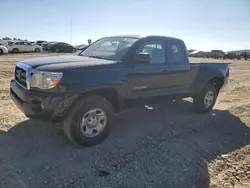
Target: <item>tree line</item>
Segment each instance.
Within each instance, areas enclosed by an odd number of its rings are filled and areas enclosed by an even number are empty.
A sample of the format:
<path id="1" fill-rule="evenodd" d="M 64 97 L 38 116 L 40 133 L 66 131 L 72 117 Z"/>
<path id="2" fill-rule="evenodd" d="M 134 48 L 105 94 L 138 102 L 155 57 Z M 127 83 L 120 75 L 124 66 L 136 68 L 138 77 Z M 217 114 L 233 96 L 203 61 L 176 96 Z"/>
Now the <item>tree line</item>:
<path id="1" fill-rule="evenodd" d="M 19 38 L 15 38 L 7 37 L 3 37 L 2 39 L 0 38 L 2 40 L 14 40 L 27 41 L 27 39 L 24 40 Z"/>

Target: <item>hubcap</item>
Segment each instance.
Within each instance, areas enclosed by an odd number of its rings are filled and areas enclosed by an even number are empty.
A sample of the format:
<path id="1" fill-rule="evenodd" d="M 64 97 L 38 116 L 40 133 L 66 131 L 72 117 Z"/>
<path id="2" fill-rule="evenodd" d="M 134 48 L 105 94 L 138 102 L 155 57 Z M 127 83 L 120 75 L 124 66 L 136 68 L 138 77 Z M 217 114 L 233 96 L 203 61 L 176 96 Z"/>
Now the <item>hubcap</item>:
<path id="1" fill-rule="evenodd" d="M 86 113 L 85 113 L 81 121 L 80 129 L 82 134 L 87 137 L 94 137 L 98 135 L 103 131 L 106 126 L 107 122 L 107 116 L 106 112 L 99 108 L 95 108 L 90 110 Z"/>
<path id="2" fill-rule="evenodd" d="M 214 94 L 210 89 L 206 94 L 204 100 L 205 107 L 207 108 L 211 107 L 212 103 L 213 105 L 214 98 Z"/>

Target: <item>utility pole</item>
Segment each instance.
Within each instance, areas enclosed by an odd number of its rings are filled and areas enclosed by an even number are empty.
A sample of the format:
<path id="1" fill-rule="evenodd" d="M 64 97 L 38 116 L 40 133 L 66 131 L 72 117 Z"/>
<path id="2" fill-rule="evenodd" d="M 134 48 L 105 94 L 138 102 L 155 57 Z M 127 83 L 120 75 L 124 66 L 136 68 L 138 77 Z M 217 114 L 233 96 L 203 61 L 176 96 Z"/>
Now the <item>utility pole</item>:
<path id="1" fill-rule="evenodd" d="M 72 46 L 72 18 L 70 13 L 70 43 Z"/>

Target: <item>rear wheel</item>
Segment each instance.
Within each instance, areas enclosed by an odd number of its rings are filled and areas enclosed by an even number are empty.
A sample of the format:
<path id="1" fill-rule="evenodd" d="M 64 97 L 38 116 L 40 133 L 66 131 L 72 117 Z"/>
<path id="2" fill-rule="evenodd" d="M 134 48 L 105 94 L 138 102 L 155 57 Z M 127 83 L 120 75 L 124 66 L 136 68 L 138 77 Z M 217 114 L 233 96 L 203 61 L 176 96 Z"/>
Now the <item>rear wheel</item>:
<path id="1" fill-rule="evenodd" d="M 12 51 L 15 53 L 18 53 L 20 51 L 16 48 L 15 47 Z"/>
<path id="2" fill-rule="evenodd" d="M 35 52 L 40 52 L 41 51 L 38 47 L 37 49 L 36 47 Z"/>
<path id="3" fill-rule="evenodd" d="M 81 146 L 92 146 L 101 143 L 108 135 L 111 123 L 113 118 L 114 112 L 113 106 L 109 101 L 102 97 L 98 96 L 91 96 L 93 97 L 88 97 L 84 99 L 79 103 L 75 104 L 69 113 L 65 120 L 64 125 L 64 130 L 69 139 L 75 143 Z"/>
<path id="4" fill-rule="evenodd" d="M 57 48 L 54 50 L 57 52 L 61 51 Z"/>
<path id="5" fill-rule="evenodd" d="M 208 83 L 204 88 L 202 92 L 196 96 L 195 96 L 193 100 L 194 100 L 194 106 L 197 112 L 204 113 L 208 112 L 214 107 L 217 97 L 217 91 L 214 84 L 210 83 Z"/>
<path id="6" fill-rule="evenodd" d="M 3 50 L 1 48 L 0 50 L 0 55 L 4 54 L 3 53 Z"/>

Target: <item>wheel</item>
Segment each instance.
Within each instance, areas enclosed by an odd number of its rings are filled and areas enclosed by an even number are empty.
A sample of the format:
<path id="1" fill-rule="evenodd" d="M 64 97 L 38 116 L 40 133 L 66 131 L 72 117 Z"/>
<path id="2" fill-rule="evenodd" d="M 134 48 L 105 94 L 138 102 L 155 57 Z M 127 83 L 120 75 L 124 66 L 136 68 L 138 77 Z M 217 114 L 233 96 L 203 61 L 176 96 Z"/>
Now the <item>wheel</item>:
<path id="1" fill-rule="evenodd" d="M 55 49 L 56 52 L 59 52 L 59 49 Z"/>
<path id="2" fill-rule="evenodd" d="M 35 52 L 40 52 L 41 51 L 38 47 L 37 49 L 36 47 Z"/>
<path id="3" fill-rule="evenodd" d="M 16 48 L 15 47 L 12 51 L 15 53 L 18 53 L 20 51 Z"/>
<path id="4" fill-rule="evenodd" d="M 208 112 L 214 107 L 217 97 L 218 94 L 214 84 L 210 83 L 208 83 L 204 88 L 201 93 L 194 97 L 193 100 L 194 106 L 197 112 L 204 113 Z"/>
<path id="5" fill-rule="evenodd" d="M 81 146 L 92 146 L 100 143 L 108 136 L 114 113 L 114 110 L 112 105 L 109 101 L 102 97 L 98 96 L 92 96 L 84 99 L 79 103 L 75 104 L 67 116 L 64 122 L 64 129 L 65 133 L 70 140 L 77 144 Z"/>
<path id="6" fill-rule="evenodd" d="M 0 55 L 4 54 L 3 53 L 3 50 L 1 48 L 0 50 Z"/>

